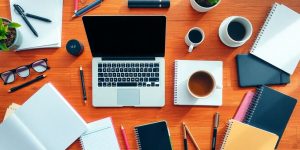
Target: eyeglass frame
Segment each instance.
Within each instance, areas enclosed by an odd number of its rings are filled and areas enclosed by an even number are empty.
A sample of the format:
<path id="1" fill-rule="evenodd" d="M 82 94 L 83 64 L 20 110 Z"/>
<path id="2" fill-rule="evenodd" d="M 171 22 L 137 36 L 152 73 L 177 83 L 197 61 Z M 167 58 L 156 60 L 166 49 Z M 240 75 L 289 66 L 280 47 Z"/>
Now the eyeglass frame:
<path id="1" fill-rule="evenodd" d="M 48 63 L 48 59 L 47 58 L 41 59 L 40 59 L 31 63 L 32 64 L 24 65 L 20 66 L 15 68 L 15 69 L 8 70 L 0 73 L 0 78 L 3 80 L 5 86 L 6 85 L 14 82 L 16 77 L 15 75 L 17 74 L 16 70 L 19 68 L 23 67 L 27 67 L 29 69 L 29 73 L 28 76 L 24 77 L 22 77 L 18 74 L 19 77 L 24 78 L 28 77 L 30 74 L 30 68 L 36 72 L 40 73 L 44 72 L 50 69 L 50 66 L 49 68 L 47 61 Z M 40 61 L 42 60 L 46 63 L 47 67 L 45 70 L 45 71 L 39 72 L 34 69 L 33 69 L 32 65 L 37 62 Z M 10 71 L 13 73 L 14 77 L 14 81 L 9 83 L 6 83 L 5 81 L 1 76 L 3 73 L 9 72 Z"/>

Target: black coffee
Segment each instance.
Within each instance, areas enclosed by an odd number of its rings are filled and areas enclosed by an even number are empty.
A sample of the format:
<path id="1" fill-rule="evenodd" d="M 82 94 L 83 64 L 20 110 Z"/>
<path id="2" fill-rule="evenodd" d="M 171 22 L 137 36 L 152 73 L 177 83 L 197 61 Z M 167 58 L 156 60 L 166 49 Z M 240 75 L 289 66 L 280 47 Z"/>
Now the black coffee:
<path id="1" fill-rule="evenodd" d="M 194 43 L 199 43 L 202 39 L 203 37 L 201 32 L 197 30 L 192 30 L 190 31 L 188 36 L 191 42 Z"/>
<path id="2" fill-rule="evenodd" d="M 243 40 L 246 34 L 246 30 L 243 24 L 239 22 L 233 21 L 234 22 L 230 22 L 228 26 L 228 33 L 231 38 L 236 41 L 240 41 Z"/>

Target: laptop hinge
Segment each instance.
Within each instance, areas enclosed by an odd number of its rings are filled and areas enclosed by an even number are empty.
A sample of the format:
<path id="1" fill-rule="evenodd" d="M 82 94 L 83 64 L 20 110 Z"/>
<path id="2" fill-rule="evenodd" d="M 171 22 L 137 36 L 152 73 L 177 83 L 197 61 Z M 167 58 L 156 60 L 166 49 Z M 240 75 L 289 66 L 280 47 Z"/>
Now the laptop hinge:
<path id="1" fill-rule="evenodd" d="M 142 61 L 140 60 L 144 61 L 147 60 L 145 61 L 149 60 L 150 61 L 155 60 L 155 57 L 102 57 L 102 60 L 105 61 Z"/>

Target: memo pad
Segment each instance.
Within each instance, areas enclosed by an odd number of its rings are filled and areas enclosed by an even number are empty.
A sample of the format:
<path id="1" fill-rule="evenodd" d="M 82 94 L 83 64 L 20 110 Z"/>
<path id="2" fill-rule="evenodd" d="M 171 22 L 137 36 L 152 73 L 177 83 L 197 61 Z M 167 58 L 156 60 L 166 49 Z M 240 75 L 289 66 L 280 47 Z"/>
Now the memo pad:
<path id="1" fill-rule="evenodd" d="M 214 106 L 221 106 L 222 104 L 222 90 L 223 68 L 223 62 L 221 61 L 208 61 L 188 60 L 175 60 L 175 65 L 174 86 L 174 104 L 177 105 L 193 105 Z M 187 84 L 189 77 L 195 72 L 200 70 L 203 70 L 208 72 L 214 76 L 217 86 L 222 87 L 219 89 L 215 89 L 213 93 L 207 97 L 205 98 L 198 99 L 192 96 L 189 92 L 187 88 Z"/>

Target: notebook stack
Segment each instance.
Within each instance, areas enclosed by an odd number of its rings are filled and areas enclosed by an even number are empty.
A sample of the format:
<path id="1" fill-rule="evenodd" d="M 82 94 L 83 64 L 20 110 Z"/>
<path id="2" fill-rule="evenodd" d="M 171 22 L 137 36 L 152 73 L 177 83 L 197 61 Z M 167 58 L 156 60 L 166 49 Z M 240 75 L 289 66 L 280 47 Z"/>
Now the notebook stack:
<path id="1" fill-rule="evenodd" d="M 273 149 L 278 145 L 290 118 L 297 102 L 297 100 L 291 97 L 274 90 L 266 86 L 262 86 L 257 89 L 255 93 L 251 92 L 247 93 L 238 110 L 234 117 L 234 121 L 229 121 L 230 127 L 226 132 L 232 132 L 230 130 L 238 130 L 236 126 L 231 126 L 232 122 L 240 122 L 237 124 L 246 124 L 254 129 L 254 127 L 258 129 L 263 130 L 267 133 L 267 132 L 277 135 L 277 140 L 273 145 L 268 148 L 264 148 L 261 146 L 262 149 Z M 249 143 L 249 147 L 255 144 L 250 142 L 252 140 L 257 141 L 255 142 L 263 141 L 263 139 L 255 140 L 260 138 L 253 136 L 252 139 L 245 140 Z M 266 135 L 267 140 L 266 145 L 272 145 L 268 143 L 276 138 L 269 138 L 268 139 Z M 225 136 L 225 141 L 223 145 L 231 139 Z M 242 139 L 244 131 L 238 131 L 242 135 L 239 135 Z M 246 138 L 250 138 L 252 136 L 248 135 L 250 136 Z M 236 140 L 232 142 L 237 142 Z"/>
<path id="2" fill-rule="evenodd" d="M 239 84 L 242 87 L 262 85 L 285 84 L 290 83 L 290 75 L 292 75 L 300 59 L 300 32 L 299 28 L 300 24 L 300 17 L 298 13 L 285 6 L 281 4 L 275 3 L 269 13 L 264 24 L 255 41 L 250 51 L 250 55 L 238 55 L 236 61 L 237 61 Z"/>

